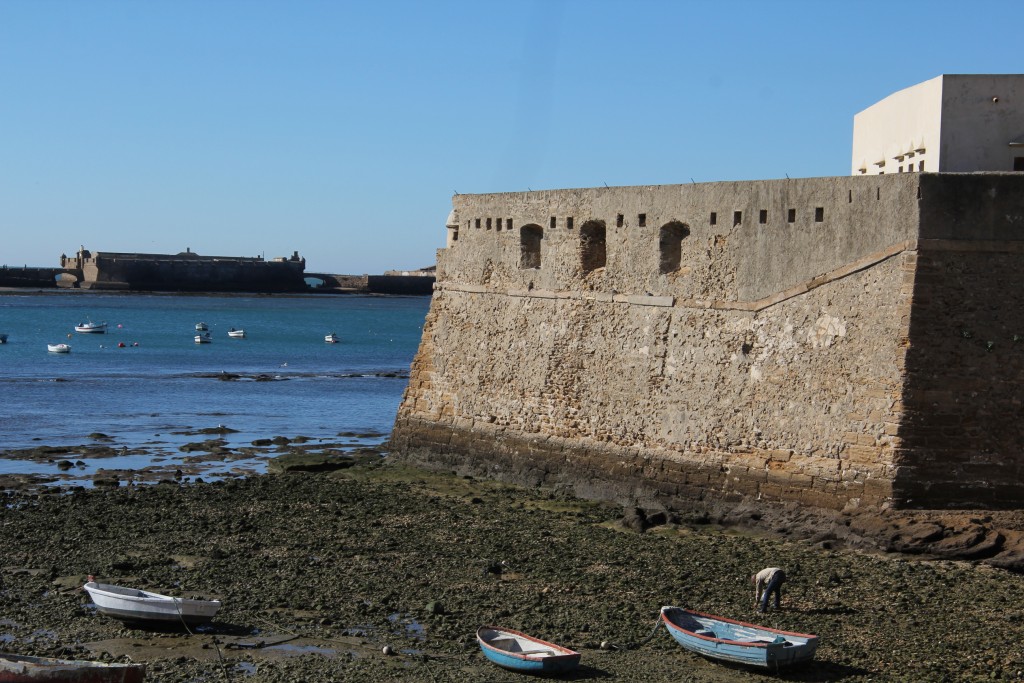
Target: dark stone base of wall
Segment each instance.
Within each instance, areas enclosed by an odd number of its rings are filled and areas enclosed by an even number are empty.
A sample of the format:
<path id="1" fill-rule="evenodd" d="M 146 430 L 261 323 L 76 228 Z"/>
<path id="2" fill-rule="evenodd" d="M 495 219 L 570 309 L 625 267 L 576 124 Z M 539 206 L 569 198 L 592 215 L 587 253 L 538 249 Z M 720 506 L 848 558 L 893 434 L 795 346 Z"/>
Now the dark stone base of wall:
<path id="1" fill-rule="evenodd" d="M 744 474 L 740 468 L 730 472 L 711 457 L 707 462 L 677 458 L 670 459 L 618 447 L 578 443 L 544 436 L 524 437 L 497 430 L 455 428 L 445 423 L 430 422 L 400 414 L 393 430 L 390 447 L 393 457 L 410 461 L 424 467 L 489 478 L 514 484 L 562 490 L 582 498 L 650 508 L 681 510 L 701 509 L 722 511 L 742 503 L 787 503 L 829 510 L 842 510 L 851 500 L 832 491 L 817 491 L 794 485 L 790 487 L 778 486 L 779 496 L 764 495 L 765 481 L 756 475 Z M 860 500 L 862 506 L 880 505 L 888 498 L 889 490 L 880 490 L 878 500 Z"/>
<path id="2" fill-rule="evenodd" d="M 481 430 L 465 431 L 400 415 L 391 438 L 392 457 L 429 469 L 488 478 L 512 484 L 542 487 L 588 499 L 613 502 L 624 506 L 675 511 L 686 524 L 713 524 L 793 539 L 802 539 L 820 548 L 851 547 L 951 559 L 977 561 L 1024 574 L 1024 512 L 964 512 L 948 510 L 909 510 L 869 505 L 839 511 L 847 499 L 837 498 L 838 506 L 766 499 L 725 489 L 727 476 L 711 474 L 704 468 L 642 458 L 626 459 L 621 452 L 607 449 L 562 448 L 548 439 L 510 438 Z M 702 476 L 708 483 L 702 487 L 693 482 Z"/>

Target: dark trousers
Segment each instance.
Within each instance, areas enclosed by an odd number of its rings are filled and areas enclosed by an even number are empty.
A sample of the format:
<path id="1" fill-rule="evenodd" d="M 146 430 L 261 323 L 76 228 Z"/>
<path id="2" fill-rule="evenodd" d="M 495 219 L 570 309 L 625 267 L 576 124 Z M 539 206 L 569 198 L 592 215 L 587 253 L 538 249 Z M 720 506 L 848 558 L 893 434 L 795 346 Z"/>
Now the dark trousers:
<path id="1" fill-rule="evenodd" d="M 781 601 L 781 585 L 786 579 L 784 572 L 778 571 L 772 577 L 765 588 L 761 599 L 760 612 L 767 612 L 770 596 L 774 594 L 774 608 L 779 610 Z"/>

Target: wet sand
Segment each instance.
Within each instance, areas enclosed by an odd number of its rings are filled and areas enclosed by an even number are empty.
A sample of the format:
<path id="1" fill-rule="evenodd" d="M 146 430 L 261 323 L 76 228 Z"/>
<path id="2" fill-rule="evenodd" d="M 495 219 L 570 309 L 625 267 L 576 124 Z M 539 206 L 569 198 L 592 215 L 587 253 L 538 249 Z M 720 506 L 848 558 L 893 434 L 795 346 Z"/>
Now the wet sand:
<path id="1" fill-rule="evenodd" d="M 150 681 L 525 681 L 526 677 L 499 669 L 483 659 L 473 637 L 477 626 L 490 623 L 520 630 L 582 651 L 582 667 L 570 680 L 662 681 L 931 681 L 1024 680 L 1024 575 L 974 563 L 822 548 L 821 544 L 729 530 L 709 524 L 668 524 L 639 533 L 623 529 L 621 508 L 387 463 L 360 465 L 327 473 L 268 474 L 215 482 L 164 483 L 78 490 L 72 493 L 26 488 L 7 494 L 0 517 L 0 648 L 24 654 L 146 662 Z M 821 636 L 815 662 L 771 676 L 712 662 L 683 651 L 663 629 L 634 650 L 625 647 L 647 638 L 663 603 Z M 219 598 L 225 603 L 214 623 L 194 633 L 158 632 L 128 626 L 97 614 L 80 587 L 89 573 L 105 581 L 170 594 Z M 756 615 L 749 574 L 765 566 L 783 566 L 789 575 L 782 611 Z"/>

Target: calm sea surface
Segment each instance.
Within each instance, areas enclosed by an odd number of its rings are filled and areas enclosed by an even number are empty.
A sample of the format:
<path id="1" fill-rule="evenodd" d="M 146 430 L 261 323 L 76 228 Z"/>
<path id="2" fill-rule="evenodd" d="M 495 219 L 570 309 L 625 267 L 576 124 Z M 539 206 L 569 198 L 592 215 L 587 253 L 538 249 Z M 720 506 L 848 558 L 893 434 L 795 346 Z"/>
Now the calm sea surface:
<path id="1" fill-rule="evenodd" d="M 214 437 L 194 435 L 197 430 L 223 425 L 238 432 L 226 436 L 231 446 L 245 445 L 258 438 L 303 436 L 336 442 L 340 433 L 378 434 L 378 443 L 390 432 L 430 302 L 428 297 L 324 296 L 197 296 L 119 295 L 91 293 L 29 294 L 4 293 L 0 298 L 0 332 L 9 334 L 8 344 L 0 345 L 0 451 L 41 446 L 64 446 L 94 443 L 88 435 L 99 432 L 110 436 L 115 448 L 144 448 L 169 458 L 180 457 L 179 445 Z M 0 458 L 0 473 L 56 473 L 54 464 Z M 99 467 L 137 467 L 144 463 L 131 455 L 85 466 L 84 475 Z M 87 320 L 109 323 L 108 334 L 75 334 L 73 326 Z M 207 322 L 213 343 L 194 344 L 195 324 Z M 70 343 L 70 354 L 48 353 L 47 344 Z M 227 337 L 231 327 L 247 332 L 245 340 Z M 217 373 L 238 373 L 238 381 L 220 381 Z M 336 331 L 342 342 L 325 344 L 324 335 Z"/>

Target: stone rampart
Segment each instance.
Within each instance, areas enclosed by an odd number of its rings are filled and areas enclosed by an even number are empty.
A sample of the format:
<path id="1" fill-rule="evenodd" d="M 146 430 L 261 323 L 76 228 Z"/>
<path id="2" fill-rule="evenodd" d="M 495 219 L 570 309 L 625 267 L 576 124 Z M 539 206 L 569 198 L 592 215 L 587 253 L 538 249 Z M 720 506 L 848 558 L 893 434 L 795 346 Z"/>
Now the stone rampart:
<path id="1" fill-rule="evenodd" d="M 671 504 L 682 499 L 795 501 L 832 510 L 868 506 L 1021 506 L 1024 502 L 1024 429 L 1019 424 L 1024 331 L 1020 302 L 1024 264 L 1024 175 L 894 175 L 455 196 L 448 247 L 439 253 L 437 288 L 394 431 L 392 449 L 401 456 L 521 481 L 573 487 L 577 493 L 644 504 Z"/>
<path id="2" fill-rule="evenodd" d="M 302 292 L 307 290 L 304 274 L 305 261 L 296 254 L 292 258 L 266 261 L 260 257 L 203 256 L 190 251 L 178 254 L 158 254 L 103 252 L 88 252 L 83 248 L 74 258 L 62 257 L 62 265 L 79 267 L 83 275 L 79 286 L 84 289 L 136 291 Z"/>

